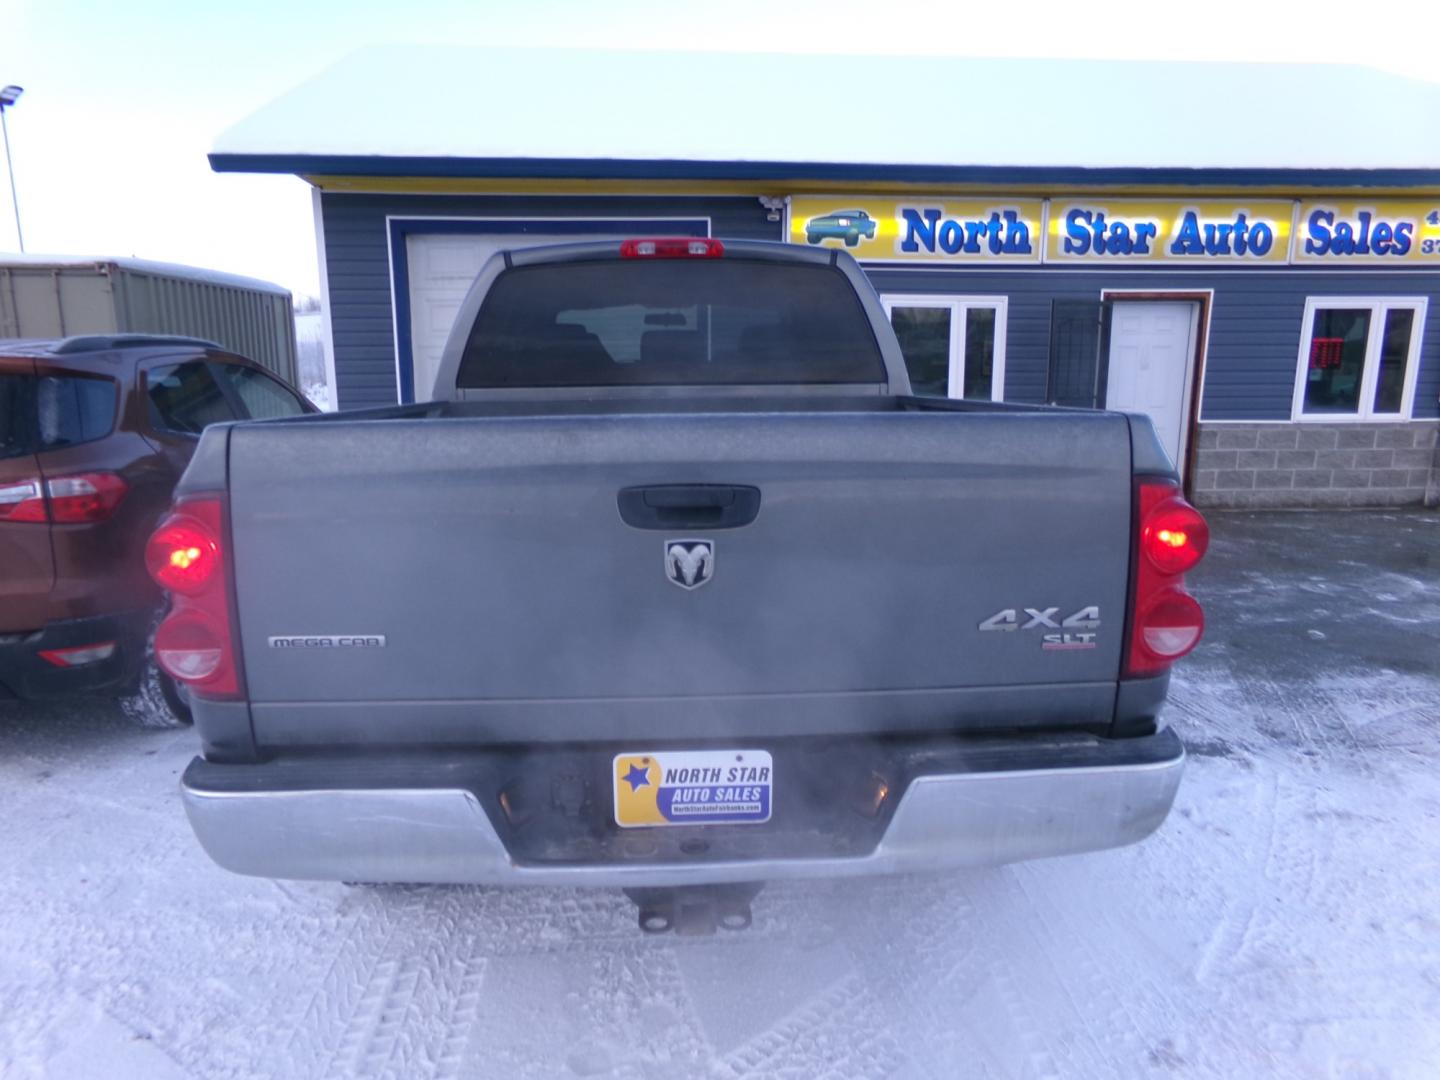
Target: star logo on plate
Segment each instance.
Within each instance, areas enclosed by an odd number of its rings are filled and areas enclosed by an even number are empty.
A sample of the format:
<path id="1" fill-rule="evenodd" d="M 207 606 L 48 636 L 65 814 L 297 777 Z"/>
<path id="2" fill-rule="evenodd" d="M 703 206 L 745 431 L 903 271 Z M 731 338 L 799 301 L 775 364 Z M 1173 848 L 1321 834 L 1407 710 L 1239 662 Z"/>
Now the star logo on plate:
<path id="1" fill-rule="evenodd" d="M 626 774 L 622 779 L 631 786 L 632 792 L 650 784 L 648 766 L 636 765 L 632 764 Z"/>

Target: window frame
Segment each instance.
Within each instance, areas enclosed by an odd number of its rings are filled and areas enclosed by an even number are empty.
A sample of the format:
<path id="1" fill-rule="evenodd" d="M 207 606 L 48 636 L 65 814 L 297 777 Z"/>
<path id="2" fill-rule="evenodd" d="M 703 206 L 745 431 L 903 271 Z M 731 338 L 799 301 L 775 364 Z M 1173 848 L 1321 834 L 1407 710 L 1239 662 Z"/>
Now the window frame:
<path id="1" fill-rule="evenodd" d="M 1005 381 L 1008 314 L 1008 295 L 994 295 L 928 293 L 883 293 L 879 296 L 888 322 L 895 307 L 913 307 L 950 310 L 950 335 L 947 380 L 947 399 L 962 400 L 965 382 L 965 342 L 969 311 L 976 308 L 990 308 L 995 310 L 995 356 L 992 374 L 992 402 L 1005 402 Z"/>
<path id="2" fill-rule="evenodd" d="M 1428 305 L 1427 297 L 1322 295 L 1306 297 L 1293 387 L 1291 421 L 1298 423 L 1384 423 L 1406 422 L 1412 419 Z M 1310 354 L 1317 311 L 1332 309 L 1369 310 L 1370 321 L 1358 401 L 1359 407 L 1356 413 L 1306 413 L 1304 407 Z M 1415 316 L 1406 363 L 1405 377 L 1399 412 L 1374 412 L 1374 398 L 1379 374 L 1383 337 L 1387 312 L 1398 309 L 1414 310 Z"/>

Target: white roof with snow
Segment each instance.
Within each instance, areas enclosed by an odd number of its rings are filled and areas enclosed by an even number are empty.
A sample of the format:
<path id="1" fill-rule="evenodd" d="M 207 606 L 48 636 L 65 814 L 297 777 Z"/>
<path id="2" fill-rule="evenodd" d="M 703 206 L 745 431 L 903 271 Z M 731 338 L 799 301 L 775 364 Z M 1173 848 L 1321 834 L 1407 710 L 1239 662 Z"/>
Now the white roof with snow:
<path id="1" fill-rule="evenodd" d="M 211 269 L 126 256 L 110 257 L 96 256 L 0 253 L 0 268 L 60 269 L 75 268 L 103 269 L 109 266 L 135 273 L 182 279 L 196 282 L 277 294 L 288 295 L 290 290 L 269 281 Z"/>
<path id="2" fill-rule="evenodd" d="M 1440 86 L 1357 66 L 1338 65 L 1022 60 L 809 54 L 501 49 L 409 46 L 362 49 L 224 132 L 211 154 L 215 168 L 240 171 L 323 171 L 349 163 L 388 173 L 387 159 L 484 162 L 568 161 L 825 164 L 1033 169 L 1440 170 Z"/>

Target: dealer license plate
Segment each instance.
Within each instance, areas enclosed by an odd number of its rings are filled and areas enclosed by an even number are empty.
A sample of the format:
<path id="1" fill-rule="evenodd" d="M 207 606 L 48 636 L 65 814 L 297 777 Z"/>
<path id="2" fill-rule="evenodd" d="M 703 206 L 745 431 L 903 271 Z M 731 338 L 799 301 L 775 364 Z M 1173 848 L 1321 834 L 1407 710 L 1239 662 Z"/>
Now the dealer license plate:
<path id="1" fill-rule="evenodd" d="M 770 753 L 759 750 L 625 752 L 614 757 L 613 765 L 615 821 L 622 827 L 633 827 L 753 824 L 768 822 L 772 812 L 774 771 Z"/>

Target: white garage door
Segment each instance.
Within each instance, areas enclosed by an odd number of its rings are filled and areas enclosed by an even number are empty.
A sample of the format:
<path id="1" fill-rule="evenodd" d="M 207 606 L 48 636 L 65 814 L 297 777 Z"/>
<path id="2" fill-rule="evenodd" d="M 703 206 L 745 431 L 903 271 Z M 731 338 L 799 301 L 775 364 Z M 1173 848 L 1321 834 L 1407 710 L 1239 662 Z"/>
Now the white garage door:
<path id="1" fill-rule="evenodd" d="M 584 234 L 508 234 L 419 234 L 406 237 L 408 266 L 414 401 L 433 400 L 435 380 L 443 348 L 464 297 L 486 260 L 497 251 L 514 247 L 623 238 L 588 233 Z"/>

